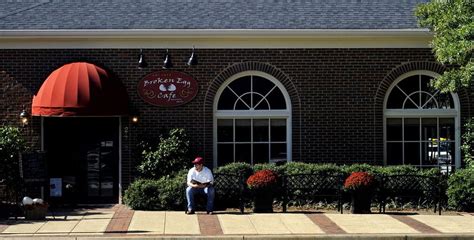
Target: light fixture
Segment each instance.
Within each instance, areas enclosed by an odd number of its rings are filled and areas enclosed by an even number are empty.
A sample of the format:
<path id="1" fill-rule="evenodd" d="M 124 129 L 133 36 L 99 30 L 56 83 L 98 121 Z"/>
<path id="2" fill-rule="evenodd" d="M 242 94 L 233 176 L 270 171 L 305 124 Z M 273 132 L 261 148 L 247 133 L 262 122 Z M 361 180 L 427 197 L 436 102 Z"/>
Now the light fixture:
<path id="1" fill-rule="evenodd" d="M 144 56 L 143 51 L 141 48 L 140 51 L 138 63 L 138 69 L 142 69 L 147 67 L 148 65 L 148 64 L 145 60 Z"/>
<path id="2" fill-rule="evenodd" d="M 165 57 L 164 59 L 162 68 L 164 69 L 168 69 L 173 67 L 173 64 L 171 58 L 171 54 L 170 56 L 169 52 L 167 48 Z"/>
<path id="3" fill-rule="evenodd" d="M 24 126 L 28 125 L 28 120 L 29 116 L 28 112 L 24 109 L 23 109 L 20 114 L 19 116 L 23 127 L 26 127 Z"/>
<path id="4" fill-rule="evenodd" d="M 195 47 L 193 46 L 191 55 L 188 61 L 187 60 L 187 65 L 189 66 L 193 66 L 198 64 L 198 59 L 196 54 L 195 53 Z"/>
<path id="5" fill-rule="evenodd" d="M 133 115 L 131 118 L 131 122 L 134 124 L 137 124 L 139 121 L 139 117 L 137 115 Z"/>

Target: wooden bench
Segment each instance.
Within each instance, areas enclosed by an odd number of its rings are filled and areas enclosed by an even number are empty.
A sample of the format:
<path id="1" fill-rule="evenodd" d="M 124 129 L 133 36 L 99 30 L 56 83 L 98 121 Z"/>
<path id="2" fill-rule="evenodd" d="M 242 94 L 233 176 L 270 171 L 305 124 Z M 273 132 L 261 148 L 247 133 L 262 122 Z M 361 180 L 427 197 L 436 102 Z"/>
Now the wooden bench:
<path id="1" fill-rule="evenodd" d="M 282 185 L 283 183 L 283 204 L 282 202 L 283 212 L 287 212 L 287 205 L 290 200 L 300 199 L 313 200 L 324 198 L 331 198 L 337 200 L 337 209 L 343 214 L 342 199 L 344 175 L 340 173 L 313 173 L 311 174 L 300 174 L 284 175 Z"/>

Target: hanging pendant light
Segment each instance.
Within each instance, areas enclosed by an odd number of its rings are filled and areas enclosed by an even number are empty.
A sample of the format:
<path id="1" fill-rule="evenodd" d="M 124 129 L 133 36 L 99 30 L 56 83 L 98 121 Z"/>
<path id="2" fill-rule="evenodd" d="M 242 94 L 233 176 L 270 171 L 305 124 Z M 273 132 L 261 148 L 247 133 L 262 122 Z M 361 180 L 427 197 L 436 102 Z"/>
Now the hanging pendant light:
<path id="1" fill-rule="evenodd" d="M 142 69 L 147 67 L 148 65 L 148 64 L 145 60 L 144 56 L 143 51 L 144 50 L 140 49 L 140 52 L 138 64 L 138 69 Z"/>
<path id="2" fill-rule="evenodd" d="M 195 48 L 193 45 L 192 52 L 192 53 L 188 61 L 187 60 L 187 65 L 189 66 L 193 66 L 198 64 L 198 61 L 197 54 L 195 54 Z"/>
<path id="3" fill-rule="evenodd" d="M 171 54 L 170 56 L 169 52 L 167 48 L 165 58 L 163 62 L 163 67 L 161 68 L 166 69 L 168 69 L 173 67 L 173 64 L 171 60 Z"/>

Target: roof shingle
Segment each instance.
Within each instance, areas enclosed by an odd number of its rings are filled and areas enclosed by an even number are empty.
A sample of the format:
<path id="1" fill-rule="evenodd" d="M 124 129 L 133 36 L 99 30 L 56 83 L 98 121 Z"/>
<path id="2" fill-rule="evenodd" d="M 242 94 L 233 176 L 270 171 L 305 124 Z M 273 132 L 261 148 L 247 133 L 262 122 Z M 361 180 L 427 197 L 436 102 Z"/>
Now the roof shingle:
<path id="1" fill-rule="evenodd" d="M 0 30 L 41 30 L 64 29 L 410 29 L 419 28 L 413 12 L 416 5 L 428 0 L 99 0 L 8 0 L 0 2 Z"/>

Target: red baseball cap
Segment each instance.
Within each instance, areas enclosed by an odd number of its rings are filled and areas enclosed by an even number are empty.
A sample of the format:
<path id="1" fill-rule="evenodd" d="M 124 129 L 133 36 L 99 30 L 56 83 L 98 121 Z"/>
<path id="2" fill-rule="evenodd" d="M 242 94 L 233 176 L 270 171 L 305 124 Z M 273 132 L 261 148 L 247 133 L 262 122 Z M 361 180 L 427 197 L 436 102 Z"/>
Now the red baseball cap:
<path id="1" fill-rule="evenodd" d="M 204 159 L 201 157 L 197 157 L 191 162 L 194 164 L 203 164 L 204 163 Z"/>

